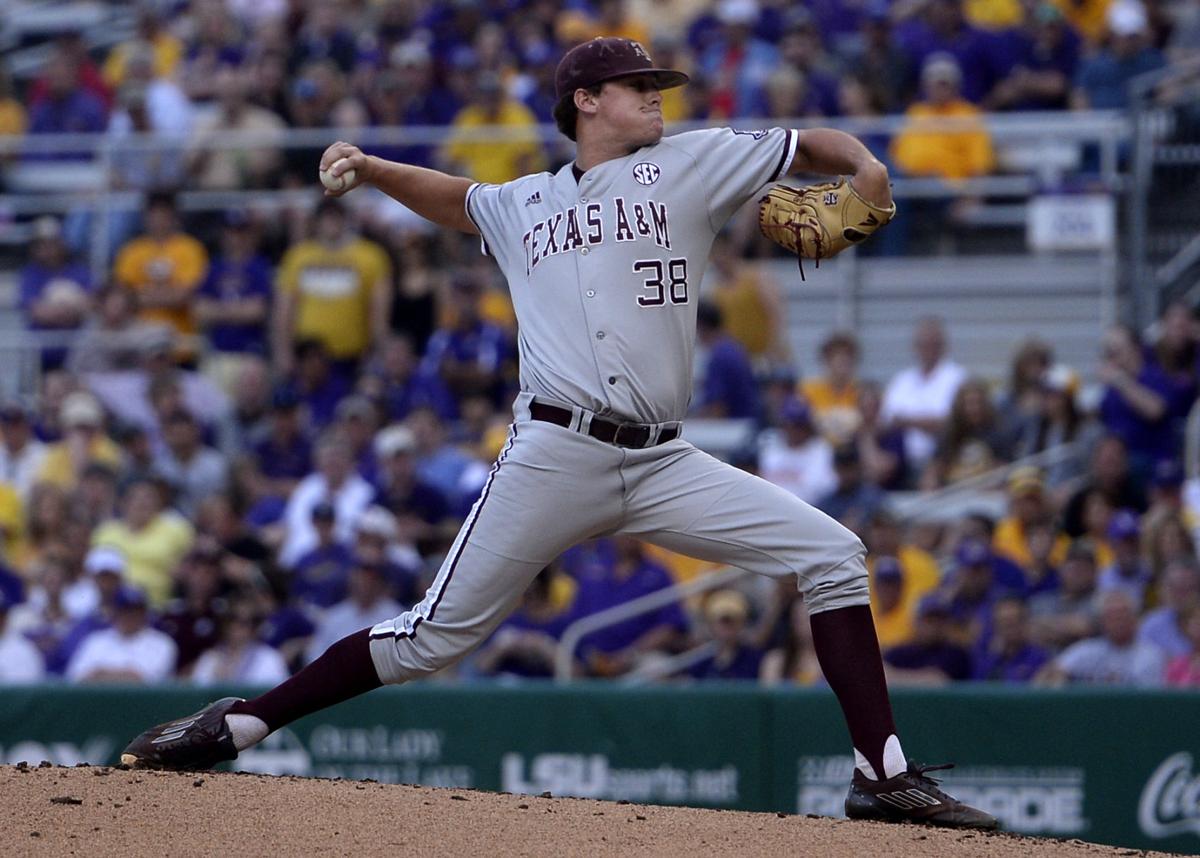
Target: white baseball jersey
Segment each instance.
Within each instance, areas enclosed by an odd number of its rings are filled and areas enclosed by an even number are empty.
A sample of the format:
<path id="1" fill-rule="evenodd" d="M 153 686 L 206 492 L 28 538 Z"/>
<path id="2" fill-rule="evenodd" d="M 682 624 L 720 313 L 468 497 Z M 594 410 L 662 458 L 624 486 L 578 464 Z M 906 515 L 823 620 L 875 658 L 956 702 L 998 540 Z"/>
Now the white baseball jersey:
<path id="1" fill-rule="evenodd" d="M 795 152 L 797 133 L 780 129 L 750 132 L 715 129 L 677 135 L 590 169 L 577 181 L 572 166 L 499 185 L 473 184 L 466 197 L 467 212 L 508 279 L 518 320 L 522 393 L 517 397 L 509 439 L 425 597 L 412 609 L 372 627 L 371 652 L 381 681 L 394 684 L 426 675 L 459 659 L 501 623 L 538 572 L 576 542 L 624 532 L 674 551 L 775 576 L 795 576 L 812 612 L 869 603 L 863 544 L 852 532 L 776 485 L 717 460 L 678 436 L 642 447 L 625 447 L 599 440 L 588 431 L 594 417 L 661 428 L 684 417 L 691 396 L 697 296 L 713 239 L 734 211 L 787 171 Z M 569 427 L 532 417 L 535 399 L 570 409 Z"/>
<path id="2" fill-rule="evenodd" d="M 641 423 L 658 423 L 682 419 L 690 401 L 697 299 L 712 242 L 732 213 L 787 171 L 796 150 L 796 132 L 781 129 L 747 132 L 721 128 L 683 133 L 590 169 L 577 181 L 571 164 L 554 173 L 533 174 L 502 185 L 476 184 L 467 192 L 467 212 L 508 280 L 519 325 L 520 378 L 522 389 L 542 398 Z"/>

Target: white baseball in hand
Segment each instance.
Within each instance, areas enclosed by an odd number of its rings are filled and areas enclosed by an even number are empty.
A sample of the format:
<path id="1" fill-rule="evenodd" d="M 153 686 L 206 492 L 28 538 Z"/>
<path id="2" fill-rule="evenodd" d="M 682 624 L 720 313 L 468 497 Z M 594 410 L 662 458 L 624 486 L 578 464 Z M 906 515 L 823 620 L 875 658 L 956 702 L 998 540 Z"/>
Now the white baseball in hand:
<path id="1" fill-rule="evenodd" d="M 343 158 L 335 161 L 329 170 L 323 170 L 319 171 L 319 177 L 322 184 L 328 189 L 332 191 L 342 191 L 354 184 L 356 177 L 356 171 L 352 168 L 347 170 L 339 175 L 335 175 L 332 171 L 334 167 L 348 160 L 349 159 Z"/>

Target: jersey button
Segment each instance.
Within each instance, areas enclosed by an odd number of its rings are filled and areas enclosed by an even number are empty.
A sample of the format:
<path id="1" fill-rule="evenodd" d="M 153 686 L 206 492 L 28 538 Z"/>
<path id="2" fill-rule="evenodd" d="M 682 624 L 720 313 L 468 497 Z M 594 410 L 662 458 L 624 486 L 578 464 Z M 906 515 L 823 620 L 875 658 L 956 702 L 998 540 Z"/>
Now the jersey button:
<path id="1" fill-rule="evenodd" d="M 606 335 L 604 331 L 598 331 L 595 336 L 596 336 L 596 339 L 600 340 L 604 339 Z"/>
<path id="2" fill-rule="evenodd" d="M 617 380 L 615 376 L 609 376 L 607 380 L 610 385 L 615 385 L 615 384 Z"/>
<path id="3" fill-rule="evenodd" d="M 586 293 L 587 297 L 592 298 L 590 297 L 595 297 L 596 292 L 594 291 L 596 290 L 592 290 L 588 289 Z"/>
<path id="4" fill-rule="evenodd" d="M 589 252 L 589 248 L 585 246 L 581 250 L 581 255 L 587 256 Z"/>

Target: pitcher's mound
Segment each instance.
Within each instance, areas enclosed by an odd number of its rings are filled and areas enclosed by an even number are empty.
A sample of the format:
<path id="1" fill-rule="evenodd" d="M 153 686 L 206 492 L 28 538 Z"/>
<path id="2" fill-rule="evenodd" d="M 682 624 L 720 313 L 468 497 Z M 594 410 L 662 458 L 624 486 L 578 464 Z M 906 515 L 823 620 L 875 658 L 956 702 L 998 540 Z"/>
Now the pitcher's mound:
<path id="1" fill-rule="evenodd" d="M 0 769 L 0 839 L 9 855 L 172 856 L 224 854 L 295 855 L 487 856 L 676 856 L 696 858 L 713 855 L 759 856 L 920 856 L 1055 858 L 1059 856 L 1115 856 L 1141 853 L 1080 843 L 769 814 L 688 809 L 343 781 L 221 773 L 182 774 L 97 767 L 8 767 Z"/>

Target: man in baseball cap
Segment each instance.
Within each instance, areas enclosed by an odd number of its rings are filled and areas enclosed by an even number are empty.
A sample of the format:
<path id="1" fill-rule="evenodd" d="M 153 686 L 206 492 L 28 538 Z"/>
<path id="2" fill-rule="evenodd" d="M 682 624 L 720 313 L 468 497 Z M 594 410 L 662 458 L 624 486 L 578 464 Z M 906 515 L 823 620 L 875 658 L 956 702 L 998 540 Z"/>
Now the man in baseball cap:
<path id="1" fill-rule="evenodd" d="M 640 42 L 617 37 L 602 37 L 590 40 L 571 49 L 559 63 L 555 76 L 557 102 L 553 112 L 557 128 L 572 141 L 576 140 L 576 129 L 579 113 L 576 103 L 576 92 L 581 89 L 592 99 L 597 97 L 604 82 L 636 76 L 646 78 L 646 84 L 660 91 L 684 85 L 690 80 L 684 72 L 656 67 Z"/>

